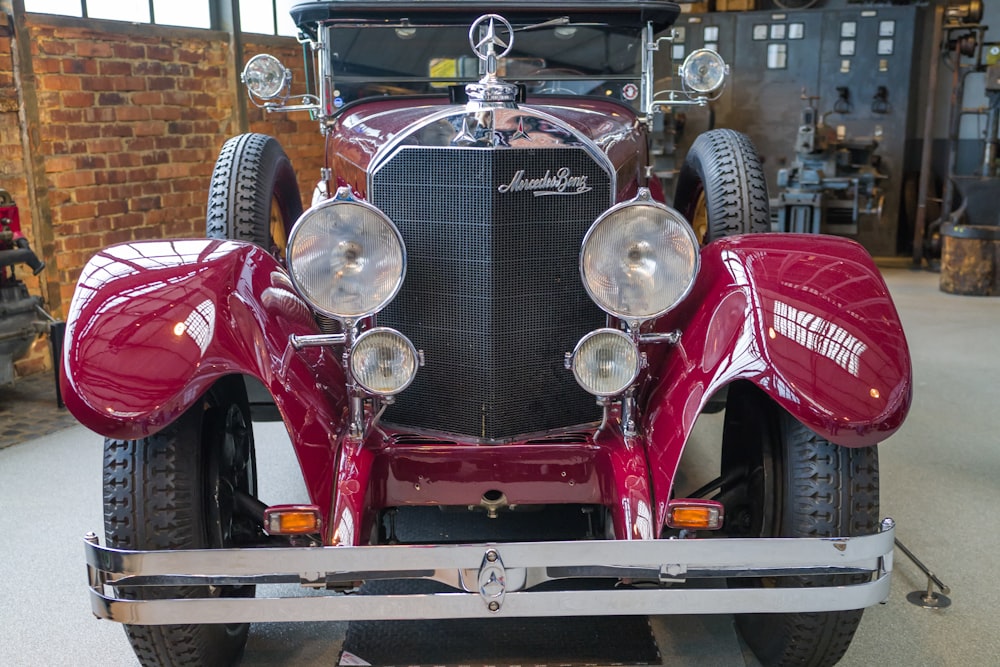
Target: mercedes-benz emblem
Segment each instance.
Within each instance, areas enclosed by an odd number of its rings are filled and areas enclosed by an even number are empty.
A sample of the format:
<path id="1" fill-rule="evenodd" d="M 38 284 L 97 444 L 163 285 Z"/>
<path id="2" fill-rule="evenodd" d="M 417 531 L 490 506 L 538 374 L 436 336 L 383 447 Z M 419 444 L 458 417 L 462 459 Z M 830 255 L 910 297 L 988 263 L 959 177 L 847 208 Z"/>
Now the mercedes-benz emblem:
<path id="1" fill-rule="evenodd" d="M 509 53 L 513 44 L 513 29 L 511 24 L 502 16 L 495 14 L 488 14 L 480 17 L 471 25 L 469 32 L 469 40 L 473 50 L 481 60 L 489 62 L 491 57 L 495 59 L 503 57 Z M 497 33 L 497 22 L 507 31 L 507 41 L 503 40 Z M 480 38 L 480 27 L 487 23 L 485 35 Z M 498 53 L 497 48 L 503 49 Z"/>

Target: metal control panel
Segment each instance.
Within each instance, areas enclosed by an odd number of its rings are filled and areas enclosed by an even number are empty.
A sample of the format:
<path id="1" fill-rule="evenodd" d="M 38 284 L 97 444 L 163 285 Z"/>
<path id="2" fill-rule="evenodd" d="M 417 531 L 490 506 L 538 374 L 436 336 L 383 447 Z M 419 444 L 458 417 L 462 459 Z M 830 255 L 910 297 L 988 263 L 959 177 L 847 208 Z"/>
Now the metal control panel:
<path id="1" fill-rule="evenodd" d="M 861 5 L 843 9 L 816 9 L 782 12 L 766 11 L 682 15 L 675 27 L 681 32 L 674 44 L 662 49 L 656 66 L 665 67 L 695 48 L 715 48 L 731 66 L 732 74 L 728 90 L 709 110 L 690 110 L 676 141 L 680 157 L 699 132 L 712 126 L 733 128 L 749 135 L 761 154 L 771 197 L 779 191 L 778 174 L 793 162 L 796 152 L 796 138 L 805 107 L 815 106 L 820 122 L 843 140 L 874 139 L 880 144 L 875 152 L 883 194 L 881 215 L 862 215 L 857 224 L 831 230 L 857 238 L 874 256 L 896 255 L 907 139 L 916 135 L 916 75 L 919 59 L 915 47 L 915 36 L 923 34 L 924 8 L 911 6 Z"/>

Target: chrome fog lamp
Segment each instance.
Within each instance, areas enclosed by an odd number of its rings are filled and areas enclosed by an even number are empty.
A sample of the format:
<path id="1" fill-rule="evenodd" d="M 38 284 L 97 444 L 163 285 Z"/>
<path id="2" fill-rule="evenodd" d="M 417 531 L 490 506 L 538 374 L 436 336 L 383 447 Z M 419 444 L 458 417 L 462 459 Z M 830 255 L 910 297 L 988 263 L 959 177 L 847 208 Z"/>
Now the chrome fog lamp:
<path id="1" fill-rule="evenodd" d="M 721 56 L 715 51 L 708 49 L 699 49 L 690 53 L 681 65 L 680 72 L 685 91 L 699 95 L 708 95 L 719 90 L 723 86 L 728 71 L 728 67 Z"/>
<path id="2" fill-rule="evenodd" d="M 390 396 L 399 393 L 411 384 L 415 376 L 419 361 L 418 355 L 412 342 L 402 334 L 390 328 L 378 327 L 368 330 L 359 336 L 351 350 L 350 359 L 351 372 L 355 381 L 368 393 L 383 396 Z"/>
<path id="3" fill-rule="evenodd" d="M 319 312 L 341 320 L 356 320 L 374 314 L 386 306 L 399 291 L 405 272 L 405 250 L 400 232 L 388 217 L 368 203 L 351 199 L 329 199 L 307 210 L 296 223 L 290 235 L 286 254 L 290 276 L 300 294 Z"/>
<path id="4" fill-rule="evenodd" d="M 571 367 L 577 381 L 585 391 L 599 397 L 608 397 L 620 395 L 635 382 L 640 370 L 640 354 L 633 340 L 620 330 L 605 328 L 590 332 L 580 340 L 571 356 Z"/>
<path id="5" fill-rule="evenodd" d="M 241 75 L 241 81 L 246 85 L 249 92 L 258 99 L 269 100 L 281 96 L 286 90 L 291 78 L 291 72 L 274 56 L 267 54 L 261 54 L 249 59 Z"/>
<path id="6" fill-rule="evenodd" d="M 581 253 L 580 268 L 585 289 L 598 306 L 610 314 L 632 324 L 662 315 L 678 304 L 692 288 L 699 264 L 699 245 L 692 229 L 679 212 L 651 199 L 648 190 L 642 189 L 635 199 L 613 207 L 597 219 L 585 236 Z"/>

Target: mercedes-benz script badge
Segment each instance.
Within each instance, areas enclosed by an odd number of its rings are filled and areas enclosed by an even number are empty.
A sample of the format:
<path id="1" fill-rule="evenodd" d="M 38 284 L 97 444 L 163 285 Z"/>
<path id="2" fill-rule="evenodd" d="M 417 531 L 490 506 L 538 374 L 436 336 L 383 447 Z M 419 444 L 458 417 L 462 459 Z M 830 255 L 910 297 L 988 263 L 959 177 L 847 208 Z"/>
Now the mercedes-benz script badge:
<path id="1" fill-rule="evenodd" d="M 502 194 L 514 192 L 529 191 L 536 197 L 554 195 L 575 195 L 585 193 L 593 189 L 587 185 L 587 176 L 573 176 L 569 167 L 561 167 L 554 174 L 548 169 L 543 177 L 537 178 L 525 178 L 525 170 L 520 170 L 515 173 L 509 184 L 499 186 L 498 191 Z"/>

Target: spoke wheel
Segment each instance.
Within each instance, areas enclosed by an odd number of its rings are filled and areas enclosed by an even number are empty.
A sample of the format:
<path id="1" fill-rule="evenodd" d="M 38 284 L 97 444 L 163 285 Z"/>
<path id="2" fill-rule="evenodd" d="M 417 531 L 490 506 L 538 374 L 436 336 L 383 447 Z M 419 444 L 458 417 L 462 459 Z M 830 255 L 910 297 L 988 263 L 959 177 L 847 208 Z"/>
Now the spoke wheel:
<path id="1" fill-rule="evenodd" d="M 845 448 L 826 441 L 779 408 L 756 388 L 740 385 L 731 387 L 726 414 L 722 459 L 723 475 L 740 472 L 722 489 L 718 499 L 726 506 L 726 535 L 733 537 L 823 537 L 868 535 L 879 531 L 877 448 Z M 806 613 L 742 614 L 736 616 L 737 629 L 764 666 L 828 667 L 839 661 L 846 651 L 861 620 L 863 610 Z M 866 575 L 831 575 L 825 576 L 730 580 L 731 586 L 799 587 L 862 583 L 870 578 Z"/>
<path id="2" fill-rule="evenodd" d="M 254 447 L 248 405 L 241 378 L 224 378 L 178 420 L 155 435 L 138 440 L 105 440 L 104 500 L 106 543 L 113 548 L 140 550 L 225 548 L 247 545 L 258 535 L 254 520 L 237 512 L 236 494 L 241 492 L 256 498 L 257 490 Z M 227 665 L 238 661 L 246 641 L 249 624 L 204 624 L 200 625 L 124 626 L 138 660 L 145 665 Z M 164 589 L 132 589 L 121 587 L 120 596 L 135 599 L 219 597 L 254 597 L 254 586 L 187 586 Z"/>
<path id="3" fill-rule="evenodd" d="M 695 233 L 696 237 L 703 246 L 709 235 L 709 229 L 707 208 L 703 189 L 699 190 L 693 212 L 690 219 L 690 223 Z"/>

